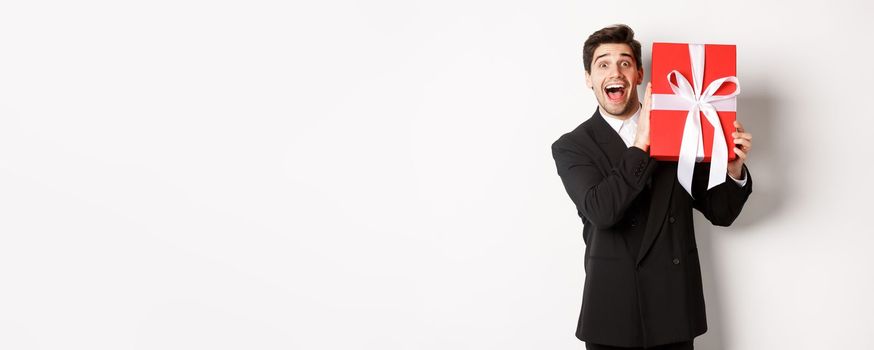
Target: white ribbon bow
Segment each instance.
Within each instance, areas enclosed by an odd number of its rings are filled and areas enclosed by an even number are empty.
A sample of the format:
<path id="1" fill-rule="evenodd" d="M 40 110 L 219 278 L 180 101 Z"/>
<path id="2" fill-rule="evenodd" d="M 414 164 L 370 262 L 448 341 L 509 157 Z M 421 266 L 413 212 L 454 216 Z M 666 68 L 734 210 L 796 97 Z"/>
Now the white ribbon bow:
<path id="1" fill-rule="evenodd" d="M 674 94 L 652 94 L 652 110 L 688 110 L 680 148 L 677 175 L 680 183 L 688 193 L 692 195 L 691 187 L 695 161 L 699 162 L 704 159 L 703 140 L 699 112 L 703 112 L 704 116 L 714 129 L 710 171 L 709 175 L 708 190 L 724 182 L 727 171 L 728 152 L 724 133 L 718 116 L 717 111 L 736 111 L 736 97 L 740 91 L 740 86 L 736 76 L 722 77 L 711 82 L 702 93 L 705 56 L 704 44 L 689 44 L 690 58 L 694 88 L 682 74 L 675 70 L 668 73 L 667 78 Z M 736 85 L 735 91 L 728 95 L 713 95 L 725 82 L 730 82 Z M 671 75 L 675 76 L 679 86 L 671 82 Z"/>

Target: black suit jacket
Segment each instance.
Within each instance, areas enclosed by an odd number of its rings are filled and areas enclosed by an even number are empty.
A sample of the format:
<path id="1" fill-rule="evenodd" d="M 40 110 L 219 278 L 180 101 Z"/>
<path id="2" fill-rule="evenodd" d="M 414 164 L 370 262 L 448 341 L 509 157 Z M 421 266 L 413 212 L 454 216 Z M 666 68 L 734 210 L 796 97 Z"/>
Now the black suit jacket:
<path id="1" fill-rule="evenodd" d="M 596 109 L 593 116 L 572 131 L 563 135 L 552 144 L 552 152 L 560 178 L 582 221 L 585 246 L 585 284 L 576 335 L 580 340 L 600 344 L 629 347 L 651 346 L 693 339 L 707 330 L 701 275 L 691 209 L 697 209 L 714 225 L 729 226 L 739 214 L 752 189 L 752 179 L 746 167 L 747 183 L 742 187 L 726 176 L 726 182 L 707 191 L 709 163 L 697 163 L 693 180 L 693 199 L 676 180 L 677 163 L 656 161 L 639 148 L 627 146 Z"/>

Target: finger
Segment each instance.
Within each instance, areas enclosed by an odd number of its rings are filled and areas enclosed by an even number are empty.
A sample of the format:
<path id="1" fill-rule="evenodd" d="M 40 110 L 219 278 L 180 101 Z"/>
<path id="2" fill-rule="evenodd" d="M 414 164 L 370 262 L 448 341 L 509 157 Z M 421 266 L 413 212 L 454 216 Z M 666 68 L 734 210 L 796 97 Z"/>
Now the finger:
<path id="1" fill-rule="evenodd" d="M 737 131 L 743 133 L 745 130 L 741 122 L 737 120 L 734 121 L 734 126 L 736 127 Z"/>
<path id="2" fill-rule="evenodd" d="M 734 151 L 737 155 L 742 161 L 745 161 L 747 157 L 747 154 L 743 151 L 735 147 L 734 150 Z"/>
<path id="3" fill-rule="evenodd" d="M 740 145 L 742 146 L 741 148 L 742 150 L 746 150 L 748 152 L 751 148 L 751 142 L 748 140 L 740 138 L 737 138 L 733 140 L 736 145 Z"/>
<path id="4" fill-rule="evenodd" d="M 751 141 L 752 139 L 752 135 L 749 133 L 739 132 L 735 132 L 731 134 L 736 138 L 743 138 Z"/>

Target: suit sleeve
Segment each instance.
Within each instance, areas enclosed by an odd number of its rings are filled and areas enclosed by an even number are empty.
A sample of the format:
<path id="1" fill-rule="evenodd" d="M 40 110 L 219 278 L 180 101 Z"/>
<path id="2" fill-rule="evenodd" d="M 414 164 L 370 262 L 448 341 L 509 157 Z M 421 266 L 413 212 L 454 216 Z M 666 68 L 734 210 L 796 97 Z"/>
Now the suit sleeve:
<path id="1" fill-rule="evenodd" d="M 588 153 L 583 151 L 578 145 L 561 138 L 552 145 L 552 152 L 557 168 L 558 173 L 568 194 L 579 212 L 597 228 L 602 229 L 611 227 L 621 220 L 626 210 L 645 187 L 647 181 L 655 170 L 656 162 L 649 157 L 648 153 L 636 147 L 630 147 L 623 154 L 617 165 L 604 176 L 602 171 Z"/>
<path id="2" fill-rule="evenodd" d="M 746 182 L 744 186 L 740 186 L 726 174 L 726 182 L 707 190 L 707 186 L 709 170 L 709 163 L 697 163 L 693 182 L 693 195 L 694 197 L 693 206 L 703 214 L 712 224 L 719 226 L 730 226 L 739 215 L 747 199 L 752 191 L 752 178 L 746 165 L 743 165 L 743 172 L 746 177 Z"/>

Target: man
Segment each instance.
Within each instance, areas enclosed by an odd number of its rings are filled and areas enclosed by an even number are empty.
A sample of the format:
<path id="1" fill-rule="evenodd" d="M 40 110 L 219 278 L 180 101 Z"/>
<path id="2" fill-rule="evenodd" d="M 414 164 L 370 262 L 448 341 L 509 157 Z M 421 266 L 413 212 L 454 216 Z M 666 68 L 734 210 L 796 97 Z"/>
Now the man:
<path id="1" fill-rule="evenodd" d="M 583 238 L 586 246 L 584 267 L 586 274 L 581 310 L 576 332 L 577 338 L 586 342 L 586 349 L 693 349 L 694 338 L 707 330 L 701 275 L 691 209 L 697 209 L 714 225 L 729 226 L 739 214 L 752 189 L 752 180 L 744 162 L 751 147 L 751 137 L 737 121 L 734 141 L 737 158 L 729 163 L 725 182 L 707 191 L 709 163 L 696 163 L 691 197 L 677 181 L 677 163 L 657 161 L 649 157 L 649 119 L 651 87 L 647 85 L 643 106 L 639 102 L 636 88 L 643 80 L 640 45 L 629 26 L 615 25 L 596 31 L 585 42 L 583 54 L 587 86 L 593 90 L 599 105 L 592 117 L 553 143 L 552 150 L 558 173 L 583 222 Z"/>

